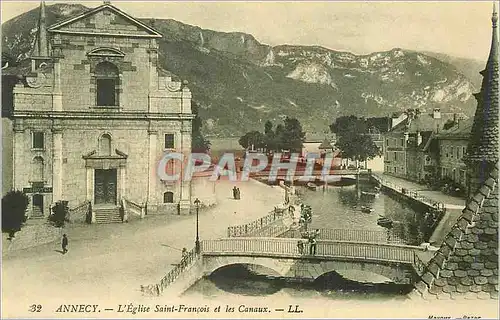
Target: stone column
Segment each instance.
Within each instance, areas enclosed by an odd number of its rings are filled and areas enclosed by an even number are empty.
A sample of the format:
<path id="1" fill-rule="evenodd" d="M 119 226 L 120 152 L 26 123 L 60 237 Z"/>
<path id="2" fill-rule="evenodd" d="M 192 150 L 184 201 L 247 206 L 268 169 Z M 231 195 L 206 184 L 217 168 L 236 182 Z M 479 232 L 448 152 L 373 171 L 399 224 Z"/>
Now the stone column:
<path id="1" fill-rule="evenodd" d="M 91 202 L 92 209 L 94 206 L 94 169 L 90 167 L 86 167 L 86 200 Z M 92 210 L 92 217 L 91 222 L 94 223 L 96 222 L 94 213 Z"/>
<path id="2" fill-rule="evenodd" d="M 124 197 L 126 198 L 126 167 L 127 166 L 123 165 L 119 167 L 120 173 L 120 194 L 118 200 L 119 203 L 122 203 L 121 202 Z"/>
<path id="3" fill-rule="evenodd" d="M 62 102 L 61 77 L 61 65 L 58 59 L 56 59 L 54 63 L 54 88 L 52 94 L 52 98 L 53 102 L 52 103 L 53 111 L 63 111 Z"/>
<path id="4" fill-rule="evenodd" d="M 20 175 L 22 172 L 21 168 L 25 167 L 27 163 L 28 165 L 32 161 L 22 161 L 22 159 L 18 159 L 18 157 L 21 157 L 23 153 L 22 152 L 23 145 L 24 126 L 22 120 L 16 119 L 14 122 L 13 129 L 12 154 L 13 152 L 12 167 L 12 185 L 13 189 L 17 189 L 22 190 L 23 184 L 24 182 Z M 20 172 L 17 172 L 16 168 L 20 168 Z"/>
<path id="5" fill-rule="evenodd" d="M 148 214 L 156 213 L 158 209 L 158 203 L 156 195 L 157 191 L 156 190 L 157 179 L 159 179 L 156 173 L 157 171 L 157 144 L 158 134 L 157 130 L 150 128 L 148 131 L 149 153 L 148 158 L 148 185 L 147 202 L 147 206 Z"/>
<path id="6" fill-rule="evenodd" d="M 185 161 L 183 161 L 181 165 L 181 178 L 179 182 L 180 184 L 179 188 L 180 192 L 179 205 L 180 214 L 189 214 L 191 207 L 191 181 L 185 181 L 184 177 L 185 165 Z M 184 157 L 189 157 L 191 150 L 191 137 L 192 135 L 191 122 L 186 121 L 182 122 L 180 142 L 180 149 Z"/>
<path id="7" fill-rule="evenodd" d="M 63 169 L 62 162 L 63 154 L 62 146 L 63 142 L 62 129 L 55 126 L 52 130 L 53 148 L 52 146 L 53 166 L 52 175 L 53 197 L 53 202 L 63 200 L 63 190 L 62 183 Z"/>

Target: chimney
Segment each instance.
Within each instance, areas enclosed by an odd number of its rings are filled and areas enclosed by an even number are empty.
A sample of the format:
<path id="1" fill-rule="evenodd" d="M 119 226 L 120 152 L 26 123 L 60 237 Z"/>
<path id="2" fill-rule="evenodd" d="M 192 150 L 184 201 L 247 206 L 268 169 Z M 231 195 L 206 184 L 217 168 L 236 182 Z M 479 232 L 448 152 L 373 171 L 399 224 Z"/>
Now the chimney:
<path id="1" fill-rule="evenodd" d="M 439 108 L 434 108 L 433 113 L 433 118 L 436 119 L 441 119 L 441 113 Z"/>
<path id="2" fill-rule="evenodd" d="M 417 146 L 419 146 L 422 142 L 422 137 L 420 131 L 417 131 L 416 136 L 417 134 Z"/>

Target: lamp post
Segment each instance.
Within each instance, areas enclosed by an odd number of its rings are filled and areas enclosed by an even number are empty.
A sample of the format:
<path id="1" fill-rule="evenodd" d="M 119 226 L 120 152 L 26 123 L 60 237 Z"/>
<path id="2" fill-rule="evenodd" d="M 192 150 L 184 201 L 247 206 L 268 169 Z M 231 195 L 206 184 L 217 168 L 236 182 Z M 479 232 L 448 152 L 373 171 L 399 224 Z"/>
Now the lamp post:
<path id="1" fill-rule="evenodd" d="M 200 249 L 199 232 L 199 209 L 200 201 L 197 197 L 194 202 L 194 203 L 196 206 L 196 231 L 195 250 L 198 255 L 200 253 Z"/>

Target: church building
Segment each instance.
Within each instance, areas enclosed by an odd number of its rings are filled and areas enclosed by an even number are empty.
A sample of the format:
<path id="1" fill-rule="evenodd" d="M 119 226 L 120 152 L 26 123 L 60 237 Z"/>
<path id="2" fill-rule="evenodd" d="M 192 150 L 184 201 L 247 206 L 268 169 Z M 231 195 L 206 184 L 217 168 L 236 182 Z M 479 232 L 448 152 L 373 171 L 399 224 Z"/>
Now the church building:
<path id="1" fill-rule="evenodd" d="M 12 135 L 12 168 L 2 168 L 12 172 L 12 188 L 24 191 L 30 198 L 29 216 L 48 216 L 51 204 L 60 200 L 68 201 L 70 209 L 91 202 L 93 222 L 98 214 L 116 215 L 123 201 L 145 208 L 146 214 L 165 213 L 188 214 L 191 207 L 191 181 L 161 182 L 156 171 L 161 159 L 166 152 L 182 152 L 187 155 L 191 150 L 192 128 L 191 93 L 185 83 L 173 80 L 171 75 L 162 69 L 158 60 L 158 40 L 162 37 L 160 33 L 107 2 L 82 14 L 50 26 L 46 26 L 46 8 L 42 0 L 37 37 L 31 57 L 31 72 L 17 83 L 13 90 Z"/>

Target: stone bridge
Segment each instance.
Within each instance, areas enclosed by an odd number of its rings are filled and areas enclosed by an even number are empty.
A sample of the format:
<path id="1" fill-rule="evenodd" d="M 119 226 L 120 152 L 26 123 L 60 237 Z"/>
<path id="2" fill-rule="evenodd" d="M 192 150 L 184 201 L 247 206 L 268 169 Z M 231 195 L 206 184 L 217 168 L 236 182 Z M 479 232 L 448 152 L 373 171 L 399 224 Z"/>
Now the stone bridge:
<path id="1" fill-rule="evenodd" d="M 314 281 L 323 275 L 334 271 L 340 274 L 349 270 L 356 270 L 380 275 L 396 283 L 411 283 L 416 282 L 423 268 L 423 264 L 415 253 L 424 250 L 418 247 L 397 244 L 322 240 L 318 241 L 316 255 L 300 254 L 297 244 L 297 239 L 283 238 L 226 238 L 222 239 L 202 241 L 200 254 L 193 251 L 187 255 L 181 264 L 164 277 L 159 284 L 141 287 L 144 293 L 154 295 L 166 294 L 171 295 L 179 295 L 190 287 L 198 280 L 225 266 L 240 264 L 263 267 L 271 272 L 263 274 L 272 277 L 285 278 L 295 281 Z"/>

